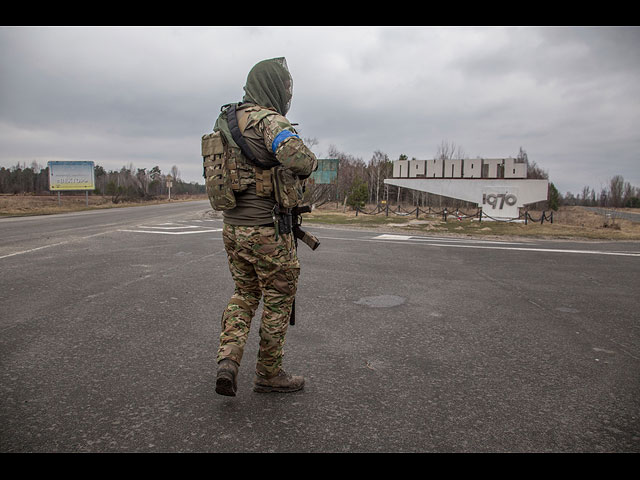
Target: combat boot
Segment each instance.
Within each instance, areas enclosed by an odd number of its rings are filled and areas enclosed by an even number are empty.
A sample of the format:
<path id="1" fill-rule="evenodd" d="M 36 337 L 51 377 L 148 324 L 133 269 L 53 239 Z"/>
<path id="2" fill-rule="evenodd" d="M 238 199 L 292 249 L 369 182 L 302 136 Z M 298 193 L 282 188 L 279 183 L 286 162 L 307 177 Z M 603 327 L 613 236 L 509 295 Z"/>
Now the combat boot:
<path id="1" fill-rule="evenodd" d="M 297 391 L 303 388 L 305 381 L 303 376 L 295 376 L 287 373 L 282 369 L 275 376 L 268 378 L 256 375 L 254 379 L 254 391 L 259 393 L 278 392 L 284 393 Z"/>
<path id="2" fill-rule="evenodd" d="M 234 361 L 230 359 L 224 359 L 218 363 L 218 367 L 216 385 L 216 392 L 221 395 L 230 396 L 235 396 L 237 389 L 237 374 L 239 365 Z"/>

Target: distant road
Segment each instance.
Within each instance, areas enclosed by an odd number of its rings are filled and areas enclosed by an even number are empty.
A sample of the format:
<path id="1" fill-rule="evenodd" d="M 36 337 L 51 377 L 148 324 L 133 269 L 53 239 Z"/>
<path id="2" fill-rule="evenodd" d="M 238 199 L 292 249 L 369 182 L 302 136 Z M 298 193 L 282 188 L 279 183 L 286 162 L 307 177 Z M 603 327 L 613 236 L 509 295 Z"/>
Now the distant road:
<path id="1" fill-rule="evenodd" d="M 88 238 L 93 235 L 101 234 L 139 223 L 171 217 L 189 218 L 194 216 L 202 217 L 204 213 L 211 210 L 208 201 L 195 201 L 117 208 L 89 210 L 78 212 L 48 215 L 19 217 L 0 217 L 0 258 L 9 254 L 42 247 L 46 248 L 60 242 L 66 242 L 76 239 Z"/>
<path id="2" fill-rule="evenodd" d="M 595 212 L 604 215 L 609 215 L 613 218 L 621 218 L 629 220 L 633 222 L 640 222 L 640 213 L 629 212 L 603 208 L 597 207 L 582 207 Z"/>
<path id="3" fill-rule="evenodd" d="M 640 246 L 639 242 L 511 240 L 414 235 L 305 225 L 322 243 L 315 252 L 300 244 L 301 271 L 295 326 L 289 327 L 284 367 L 307 378 L 304 390 L 294 394 L 258 394 L 251 391 L 262 308 L 258 308 L 240 370 L 237 397 L 221 397 L 214 390 L 220 316 L 234 290 L 221 236 L 222 220 L 211 216 L 208 201 L 91 211 L 59 215 L 0 219 L 0 452 L 640 452 L 640 328 L 637 321 L 640 308 Z"/>

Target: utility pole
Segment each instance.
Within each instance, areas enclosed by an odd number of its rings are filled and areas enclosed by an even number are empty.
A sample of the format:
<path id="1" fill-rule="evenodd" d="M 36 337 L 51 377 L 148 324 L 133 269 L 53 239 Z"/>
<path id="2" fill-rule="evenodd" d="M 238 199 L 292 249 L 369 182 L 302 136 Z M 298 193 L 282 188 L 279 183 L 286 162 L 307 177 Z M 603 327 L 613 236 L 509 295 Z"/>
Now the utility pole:
<path id="1" fill-rule="evenodd" d="M 167 175 L 166 180 L 166 185 L 168 189 L 168 199 L 170 202 L 171 198 L 171 190 L 173 177 L 171 175 Z"/>

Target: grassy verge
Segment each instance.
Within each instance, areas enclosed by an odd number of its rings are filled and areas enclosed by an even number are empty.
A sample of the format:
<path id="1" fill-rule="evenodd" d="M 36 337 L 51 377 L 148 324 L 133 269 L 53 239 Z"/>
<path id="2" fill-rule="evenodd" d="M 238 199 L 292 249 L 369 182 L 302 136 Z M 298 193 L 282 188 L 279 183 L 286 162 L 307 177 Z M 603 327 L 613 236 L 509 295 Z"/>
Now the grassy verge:
<path id="1" fill-rule="evenodd" d="M 417 220 L 415 216 L 400 216 L 390 213 L 388 217 L 383 213 L 376 215 L 368 215 L 360 213 L 356 217 L 355 212 L 342 212 L 341 210 L 319 209 L 304 215 L 304 224 L 327 224 L 366 228 L 372 228 L 421 234 L 473 236 L 522 237 L 605 240 L 640 240 L 640 223 L 619 219 L 612 220 L 579 207 L 562 207 L 553 215 L 553 224 L 546 221 L 542 224 L 531 222 L 525 223 L 486 221 L 478 222 L 477 219 L 457 219 L 453 216 L 449 216 L 446 222 L 438 215 L 421 215 Z M 540 218 L 542 212 L 530 212 L 534 218 Z"/>
<path id="2" fill-rule="evenodd" d="M 51 214 L 75 212 L 95 209 L 116 208 L 135 206 L 160 204 L 170 202 L 167 198 L 148 200 L 137 202 L 123 202 L 113 203 L 110 196 L 90 195 L 87 201 L 84 195 L 66 195 L 62 194 L 59 205 L 57 195 L 0 195 L 0 217 L 17 216 L 47 215 Z M 182 195 L 180 196 L 172 196 L 171 202 L 179 202 L 195 200 L 207 200 L 207 195 Z"/>

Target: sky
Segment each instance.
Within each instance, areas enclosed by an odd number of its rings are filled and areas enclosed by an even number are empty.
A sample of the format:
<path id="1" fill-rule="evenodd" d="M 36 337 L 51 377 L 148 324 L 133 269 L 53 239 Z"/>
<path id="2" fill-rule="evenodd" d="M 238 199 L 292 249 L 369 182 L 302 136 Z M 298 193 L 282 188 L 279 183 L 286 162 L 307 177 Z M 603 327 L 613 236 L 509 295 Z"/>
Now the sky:
<path id="1" fill-rule="evenodd" d="M 222 105 L 241 100 L 247 74 L 253 65 L 266 58 L 285 57 L 294 81 L 292 105 L 287 117 L 296 124 L 301 137 L 317 141 L 312 149 L 318 158 L 328 158 L 330 148 L 369 162 L 377 150 L 396 160 L 402 153 L 409 158 L 433 159 L 443 141 L 457 145 L 468 158 L 516 157 L 522 147 L 562 193 L 579 193 L 585 185 L 600 191 L 615 174 L 640 188 L 640 27 L 320 27 L 75 27 L 0 27 L 0 167 L 36 162 L 43 167 L 51 160 L 90 160 L 110 171 L 127 166 L 150 169 L 157 164 L 165 174 L 176 164 L 184 181 L 202 183 L 201 135 L 211 132 Z"/>

